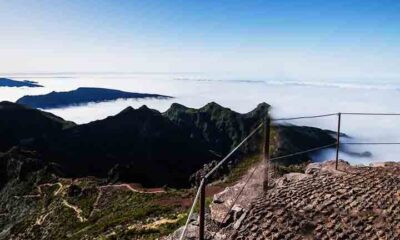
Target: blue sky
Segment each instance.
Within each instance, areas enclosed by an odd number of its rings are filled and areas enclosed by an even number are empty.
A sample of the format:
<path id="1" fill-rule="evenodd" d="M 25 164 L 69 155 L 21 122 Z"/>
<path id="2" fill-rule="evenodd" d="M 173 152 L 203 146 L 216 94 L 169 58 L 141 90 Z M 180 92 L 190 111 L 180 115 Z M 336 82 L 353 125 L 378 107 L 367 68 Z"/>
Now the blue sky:
<path id="1" fill-rule="evenodd" d="M 370 77 L 393 78 L 400 77 L 400 1 L 393 0 L 359 1 L 346 0 L 340 1 L 302 1 L 298 0 L 256 1 L 183 1 L 88 0 L 16 0 L 10 1 L 0 0 L 0 72 L 111 71 L 134 72 L 197 72 L 238 74 L 251 77 L 326 78 L 355 78 Z"/>

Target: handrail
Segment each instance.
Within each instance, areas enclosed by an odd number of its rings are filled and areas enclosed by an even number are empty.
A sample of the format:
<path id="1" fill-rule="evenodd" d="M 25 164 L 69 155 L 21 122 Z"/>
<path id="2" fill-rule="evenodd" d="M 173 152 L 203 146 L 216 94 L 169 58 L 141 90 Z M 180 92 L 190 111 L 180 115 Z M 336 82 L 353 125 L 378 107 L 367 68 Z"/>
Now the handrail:
<path id="1" fill-rule="evenodd" d="M 271 119 L 271 121 L 276 122 L 274 121 L 279 121 L 296 120 L 301 119 L 318 118 L 332 116 L 336 116 L 339 114 L 337 113 L 330 113 L 326 114 L 318 115 L 309 116 L 293 117 L 285 118 L 281 118 Z"/>
<path id="2" fill-rule="evenodd" d="M 186 222 L 184 226 L 184 228 L 180 237 L 179 240 L 183 240 L 184 237 L 186 233 L 188 226 L 190 222 L 190 219 L 194 211 L 194 209 L 197 203 L 197 201 L 200 195 L 201 190 L 204 184 L 204 179 L 202 179 L 198 188 L 198 190 L 194 199 L 193 202 L 192 206 L 187 218 Z"/>
<path id="3" fill-rule="evenodd" d="M 194 209 L 200 196 L 201 190 L 206 186 L 206 182 L 209 177 L 219 168 L 247 141 L 262 127 L 265 126 L 265 122 L 262 122 L 232 150 L 210 171 L 207 173 L 201 181 L 197 192 L 181 235 L 179 239 L 183 240 L 187 231 L 191 216 L 193 215 Z M 337 142 L 297 152 L 281 156 L 275 157 L 268 160 L 271 161 L 300 155 L 311 152 L 316 151 L 335 146 L 338 150 L 339 145 L 352 145 L 350 144 L 359 145 L 363 144 L 368 145 L 400 145 L 400 142 L 345 142 L 341 143 Z M 271 122 L 303 119 L 316 118 L 335 116 L 339 116 L 339 122 L 340 120 L 340 115 L 354 115 L 377 116 L 400 116 L 400 113 L 374 113 L 352 112 L 345 112 L 343 113 L 340 112 L 336 113 L 332 113 L 317 115 L 285 118 L 281 118 L 271 119 Z M 250 174 L 244 185 L 239 192 L 232 203 L 230 209 L 226 214 L 224 218 L 225 219 L 238 199 L 242 193 L 244 188 L 247 184 L 253 175 L 255 171 L 254 169 Z M 336 163 L 338 160 L 338 155 L 336 158 Z M 340 127 L 338 127 L 338 132 L 340 131 Z"/>
<path id="4" fill-rule="evenodd" d="M 264 122 L 260 123 L 255 129 L 232 150 L 229 154 L 225 156 L 225 158 L 220 161 L 214 168 L 205 175 L 205 178 L 208 179 L 223 163 L 238 149 L 251 137 L 264 125 Z"/>
<path id="5" fill-rule="evenodd" d="M 400 113 L 373 113 L 357 112 L 344 112 L 341 114 L 348 115 L 359 115 L 380 116 L 400 116 Z"/>

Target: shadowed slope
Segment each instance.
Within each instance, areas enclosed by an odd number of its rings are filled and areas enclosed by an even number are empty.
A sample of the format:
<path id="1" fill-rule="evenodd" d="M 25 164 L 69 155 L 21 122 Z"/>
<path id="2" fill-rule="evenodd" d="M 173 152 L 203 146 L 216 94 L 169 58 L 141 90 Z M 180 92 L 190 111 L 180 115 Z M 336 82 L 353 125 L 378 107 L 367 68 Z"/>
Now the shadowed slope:
<path id="1" fill-rule="evenodd" d="M 38 137 L 46 138 L 61 131 L 65 128 L 75 125 L 74 123 L 66 121 L 61 118 L 49 113 L 25 107 L 21 105 L 9 102 L 0 102 L 0 151 L 6 151 L 13 146 L 29 142 Z"/>

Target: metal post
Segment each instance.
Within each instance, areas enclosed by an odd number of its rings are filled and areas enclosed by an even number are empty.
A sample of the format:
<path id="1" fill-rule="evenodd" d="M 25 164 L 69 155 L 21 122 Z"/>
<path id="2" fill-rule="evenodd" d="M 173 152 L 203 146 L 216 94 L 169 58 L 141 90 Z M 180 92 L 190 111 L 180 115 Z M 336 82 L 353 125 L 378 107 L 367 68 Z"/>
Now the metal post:
<path id="1" fill-rule="evenodd" d="M 264 192 L 268 191 L 269 179 L 269 167 L 270 161 L 269 163 L 270 155 L 270 128 L 271 122 L 269 117 L 266 117 L 264 124 L 264 146 L 263 150 L 264 154 L 264 159 L 265 169 L 263 186 Z"/>
<path id="2" fill-rule="evenodd" d="M 205 238 L 205 205 L 206 191 L 205 193 L 206 187 L 206 178 L 203 178 L 202 183 L 200 187 L 201 188 L 200 193 L 200 200 L 199 219 L 199 238 L 200 240 L 204 240 Z"/>
<path id="3" fill-rule="evenodd" d="M 338 113 L 338 118 L 337 135 L 336 152 L 336 159 L 335 168 L 337 171 L 338 167 L 339 156 L 340 144 L 340 136 L 341 120 L 341 113 Z"/>

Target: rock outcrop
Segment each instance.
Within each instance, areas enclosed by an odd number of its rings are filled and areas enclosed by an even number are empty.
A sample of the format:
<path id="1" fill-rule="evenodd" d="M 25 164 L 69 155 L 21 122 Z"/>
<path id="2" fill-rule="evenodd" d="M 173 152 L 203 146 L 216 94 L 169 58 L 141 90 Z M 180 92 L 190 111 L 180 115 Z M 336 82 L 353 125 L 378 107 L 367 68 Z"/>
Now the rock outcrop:
<path id="1" fill-rule="evenodd" d="M 227 239 L 400 239 L 400 224 L 398 216 L 400 212 L 400 164 L 388 164 L 383 167 L 353 167 L 342 161 L 339 165 L 339 171 L 332 169 L 334 161 L 311 166 L 307 169 L 309 173 L 293 181 L 288 181 L 273 188 L 267 194 L 262 195 L 253 202 L 245 218 L 240 223 L 240 228 L 235 221 L 218 233 L 225 235 Z"/>

